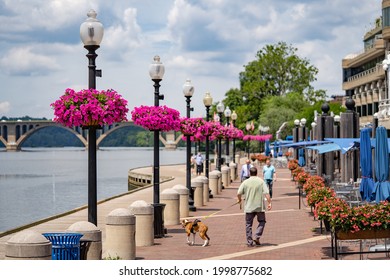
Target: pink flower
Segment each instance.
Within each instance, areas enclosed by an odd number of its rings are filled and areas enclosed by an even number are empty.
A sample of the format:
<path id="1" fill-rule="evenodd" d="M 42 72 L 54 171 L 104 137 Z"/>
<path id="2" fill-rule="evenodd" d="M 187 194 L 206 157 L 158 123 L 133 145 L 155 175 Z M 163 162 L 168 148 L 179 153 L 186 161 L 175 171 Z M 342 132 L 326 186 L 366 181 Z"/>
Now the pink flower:
<path id="1" fill-rule="evenodd" d="M 132 115 L 132 119 L 136 125 L 142 126 L 146 129 L 150 130 L 169 131 L 173 130 L 178 132 L 180 129 L 180 114 L 177 110 L 170 108 L 166 106 L 141 106 L 139 107 L 135 107 L 131 113 Z"/>
<path id="2" fill-rule="evenodd" d="M 182 133 L 186 136 L 192 136 L 198 133 L 199 128 L 205 124 L 205 121 L 201 118 L 182 118 L 180 121 L 180 129 Z"/>
<path id="3" fill-rule="evenodd" d="M 127 121 L 127 112 L 128 114 L 127 101 L 120 96 L 116 91 L 111 89 L 99 91 L 95 89 L 85 89 L 77 92 L 68 88 L 60 98 L 50 105 L 54 110 L 54 121 L 62 124 L 68 127 L 79 126 L 87 126 L 91 124 L 98 125 L 111 124 L 116 122 Z"/>

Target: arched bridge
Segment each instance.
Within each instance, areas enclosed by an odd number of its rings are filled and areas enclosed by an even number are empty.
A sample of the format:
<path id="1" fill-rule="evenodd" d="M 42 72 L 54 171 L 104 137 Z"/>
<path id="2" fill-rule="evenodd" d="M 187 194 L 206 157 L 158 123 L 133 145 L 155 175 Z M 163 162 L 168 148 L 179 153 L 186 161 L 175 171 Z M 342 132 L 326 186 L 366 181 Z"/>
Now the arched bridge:
<path id="1" fill-rule="evenodd" d="M 86 148 L 88 145 L 87 137 L 88 133 L 87 130 L 77 127 L 69 128 L 55 122 L 48 120 L 44 120 L 32 121 L 28 120 L 24 121 L 19 120 L 17 121 L 3 121 L 0 122 L 0 140 L 5 146 L 7 151 L 13 151 L 20 150 L 23 143 L 30 136 L 40 129 L 56 126 L 67 130 L 74 134 L 84 145 Z M 103 139 L 116 130 L 128 126 L 132 126 L 134 125 L 132 121 L 116 123 L 115 124 L 103 126 L 101 130 L 98 130 L 97 146 L 98 148 Z M 175 149 L 182 136 L 176 138 L 175 133 L 172 131 L 165 134 L 165 138 L 160 135 L 160 140 L 164 145 L 166 149 Z"/>

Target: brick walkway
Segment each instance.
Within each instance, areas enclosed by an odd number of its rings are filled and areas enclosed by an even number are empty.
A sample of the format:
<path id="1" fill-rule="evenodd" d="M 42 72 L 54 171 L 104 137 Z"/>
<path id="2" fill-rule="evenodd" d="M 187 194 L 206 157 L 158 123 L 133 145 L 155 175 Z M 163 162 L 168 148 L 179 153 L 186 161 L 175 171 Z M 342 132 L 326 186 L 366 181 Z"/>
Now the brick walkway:
<path id="1" fill-rule="evenodd" d="M 262 246 L 249 248 L 246 246 L 243 210 L 239 209 L 239 205 L 233 205 L 236 201 L 236 193 L 240 183 L 236 181 L 224 189 L 221 194 L 215 195 L 204 207 L 198 207 L 197 212 L 190 212 L 190 219 L 199 218 L 209 226 L 210 246 L 202 247 L 202 240 L 196 235 L 196 246 L 189 246 L 186 242 L 186 235 L 180 225 L 168 226 L 166 237 L 155 239 L 155 245 L 148 247 L 136 247 L 136 258 L 142 260 L 191 260 L 214 259 L 218 260 L 231 259 L 243 260 L 247 259 L 266 260 L 332 260 L 331 251 L 330 234 L 320 233 L 320 224 L 313 216 L 304 199 L 301 200 L 301 210 L 299 206 L 298 190 L 295 184 L 290 178 L 290 170 L 280 168 L 277 172 L 277 180 L 274 184 L 273 209 L 266 213 L 267 222 L 263 236 L 261 240 Z M 103 240 L 103 254 L 104 256 L 105 220 L 108 213 L 117 208 L 130 206 L 136 200 L 152 201 L 152 187 L 106 201 L 98 205 L 98 227 L 102 230 Z M 32 227 L 31 229 L 41 232 L 49 232 L 66 230 L 69 226 L 78 221 L 87 220 L 87 210 L 83 209 Z M 185 166 L 163 166 L 160 173 L 166 176 L 175 176 L 174 180 L 161 184 L 161 190 L 169 188 L 177 184 L 185 185 Z M 13 234 L 0 237 L 0 259 L 4 259 L 4 244 Z M 384 258 L 384 254 L 376 254 L 363 257 L 366 259 L 377 259 Z M 359 247 L 351 242 L 348 246 L 348 250 L 355 250 Z M 359 259 L 359 255 L 348 255 L 342 259 Z M 151 171 L 151 167 L 138 169 L 138 171 L 147 173 Z"/>

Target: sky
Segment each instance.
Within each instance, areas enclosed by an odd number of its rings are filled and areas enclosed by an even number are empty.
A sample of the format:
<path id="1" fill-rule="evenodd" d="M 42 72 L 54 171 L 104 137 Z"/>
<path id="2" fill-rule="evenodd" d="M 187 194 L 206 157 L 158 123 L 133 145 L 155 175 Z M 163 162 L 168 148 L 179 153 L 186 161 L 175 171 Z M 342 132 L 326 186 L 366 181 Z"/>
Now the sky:
<path id="1" fill-rule="evenodd" d="M 149 75 L 149 68 L 155 55 L 159 55 L 165 67 L 165 74 L 161 82 L 160 93 L 166 97 L 159 104 L 175 108 L 184 116 L 187 109 L 182 87 L 189 78 L 196 89 L 190 103 L 194 109 L 192 117 L 205 117 L 203 98 L 206 92 L 210 92 L 214 102 L 222 100 L 229 89 L 239 87 L 239 74 L 248 63 L 256 59 L 256 53 L 267 45 L 283 41 L 297 48 L 299 57 L 307 59 L 319 70 L 314 88 L 326 90 L 328 96 L 345 94 L 341 88 L 342 79 L 341 62 L 346 55 L 363 52 L 363 35 L 372 28 L 376 18 L 381 16 L 381 0 L 179 0 L 0 0 L 0 116 L 15 117 L 27 116 L 50 119 L 54 117 L 50 104 L 60 97 L 67 87 L 80 90 L 88 87 L 88 60 L 79 33 L 80 26 L 87 18 L 88 10 L 95 9 L 98 20 L 104 25 L 104 37 L 97 54 L 96 65 L 102 72 L 102 77 L 97 77 L 96 89 L 114 89 L 127 100 L 130 112 L 134 107 L 154 104 L 154 87 Z"/>

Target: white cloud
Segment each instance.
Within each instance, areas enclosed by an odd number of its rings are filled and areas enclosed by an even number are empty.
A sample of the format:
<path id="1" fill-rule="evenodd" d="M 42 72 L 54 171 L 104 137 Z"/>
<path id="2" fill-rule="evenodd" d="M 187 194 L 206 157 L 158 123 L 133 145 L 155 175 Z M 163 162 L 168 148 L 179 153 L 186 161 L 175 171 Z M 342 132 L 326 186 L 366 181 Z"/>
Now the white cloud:
<path id="1" fill-rule="evenodd" d="M 0 64 L 6 73 L 13 75 L 29 75 L 33 76 L 40 75 L 45 75 L 52 71 L 58 70 L 59 66 L 56 62 L 54 58 L 37 53 L 34 53 L 31 47 L 19 47 L 10 50 L 0 61 Z"/>
<path id="2" fill-rule="evenodd" d="M 6 101 L 2 102 L 0 102 L 0 114 L 4 114 L 9 112 L 10 108 L 11 107 L 10 102 Z"/>
<path id="3" fill-rule="evenodd" d="M 0 14 L 0 81 L 7 90 L 2 93 L 2 99 L 13 105 L 9 110 L 9 115 L 53 116 L 48 104 L 60 96 L 65 88 L 85 88 L 88 74 L 86 52 L 79 39 L 79 26 L 86 18 L 86 14 L 90 8 L 95 9 L 105 29 L 102 45 L 98 51 L 97 68 L 103 70 L 103 77 L 97 79 L 97 88 L 114 88 L 129 100 L 129 108 L 143 104 L 153 104 L 153 87 L 148 74 L 148 68 L 155 54 L 159 54 L 166 68 L 160 91 L 167 97 L 161 103 L 185 111 L 185 101 L 180 90 L 186 78 L 190 78 L 195 86 L 195 93 L 192 100 L 196 116 L 204 114 L 202 102 L 204 92 L 211 91 L 215 102 L 221 100 L 231 87 L 239 87 L 238 76 L 244 65 L 255 59 L 256 52 L 266 45 L 284 41 L 298 48 L 299 55 L 306 58 L 319 69 L 318 80 L 315 84 L 316 89 L 325 89 L 330 94 L 341 94 L 341 59 L 350 53 L 355 53 L 363 49 L 362 37 L 366 27 L 381 13 L 381 0 L 327 0 L 321 1 L 299 0 L 244 0 L 175 0 L 163 1 L 147 0 L 139 1 L 127 0 L 115 1 L 93 0 L 2 0 Z M 24 93 L 26 83 L 29 87 L 28 95 Z"/>
<path id="4" fill-rule="evenodd" d="M 11 103 L 10 103 L 7 101 L 2 101 L 4 102 L 0 102 L 0 114 L 4 114 L 8 113 L 11 108 Z"/>
<path id="5" fill-rule="evenodd" d="M 21 30 L 32 30 L 37 27 L 46 29 L 47 30 L 53 30 L 62 29 L 66 26 L 79 21 L 82 14 L 86 19 L 86 14 L 90 8 L 98 9 L 98 1 L 84 0 L 31 0 L 27 1 L 23 0 L 3 0 L 6 9 L 10 11 L 10 15 L 7 17 L 0 20 L 0 24 L 9 20 L 13 21 L 12 29 Z"/>
<path id="6" fill-rule="evenodd" d="M 119 54 L 123 56 L 125 53 L 133 51 L 141 45 L 140 35 L 141 31 L 140 27 L 137 23 L 137 10 L 133 8 L 127 8 L 123 13 L 123 22 L 121 22 L 109 27 L 105 31 L 105 33 L 102 44 L 110 51 L 117 55 Z"/>

